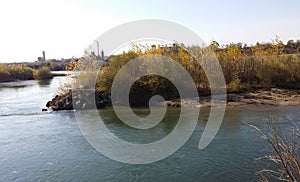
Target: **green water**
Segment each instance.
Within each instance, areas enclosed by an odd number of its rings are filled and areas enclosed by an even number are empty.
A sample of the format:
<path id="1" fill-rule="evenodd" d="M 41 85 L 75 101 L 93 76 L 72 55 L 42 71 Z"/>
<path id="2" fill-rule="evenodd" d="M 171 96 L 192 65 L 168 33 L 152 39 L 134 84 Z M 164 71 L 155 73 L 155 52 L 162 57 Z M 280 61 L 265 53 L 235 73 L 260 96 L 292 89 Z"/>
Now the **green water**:
<path id="1" fill-rule="evenodd" d="M 82 135 L 75 119 L 73 112 L 40 112 L 47 100 L 51 99 L 60 82 L 64 80 L 64 77 L 56 77 L 52 80 L 43 82 L 29 81 L 5 83 L 0 83 L 0 181 L 134 181 L 252 181 L 256 179 L 257 164 L 254 159 L 262 155 L 265 148 L 266 143 L 258 139 L 258 134 L 242 122 L 247 121 L 263 127 L 270 117 L 279 118 L 276 122 L 283 127 L 290 125 L 289 121 L 300 122 L 299 106 L 289 107 L 258 107 L 228 108 L 222 125 L 217 135 L 209 146 L 202 151 L 197 148 L 199 141 L 209 115 L 209 109 L 202 109 L 197 127 L 187 143 L 172 155 L 165 159 L 154 163 L 143 165 L 134 165 L 120 163 L 107 158 L 95 150 Z M 169 109 L 165 118 L 157 127 L 147 130 L 136 130 L 126 126 L 118 120 L 111 107 L 99 112 L 103 117 L 107 127 L 117 136 L 125 140 L 135 143 L 145 143 L 157 140 L 168 134 L 173 128 L 179 113 L 179 109 Z M 140 114 L 145 113 L 145 109 L 137 109 L 134 111 Z"/>

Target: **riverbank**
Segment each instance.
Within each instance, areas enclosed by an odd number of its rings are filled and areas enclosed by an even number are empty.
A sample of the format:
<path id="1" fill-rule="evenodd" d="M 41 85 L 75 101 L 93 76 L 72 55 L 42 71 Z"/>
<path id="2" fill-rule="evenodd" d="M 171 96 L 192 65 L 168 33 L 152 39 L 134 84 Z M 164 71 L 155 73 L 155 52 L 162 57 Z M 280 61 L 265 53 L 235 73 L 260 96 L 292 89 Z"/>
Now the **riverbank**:
<path id="1" fill-rule="evenodd" d="M 251 105 L 255 106 L 258 105 L 281 106 L 287 106 L 300 105 L 300 90 L 294 90 L 284 89 L 273 88 L 269 89 L 263 89 L 245 93 L 227 93 L 227 106 L 247 106 Z M 213 106 L 211 102 L 211 96 L 200 96 L 199 98 L 176 100 L 166 101 L 166 105 L 173 107 L 209 107 Z"/>
<path id="2" fill-rule="evenodd" d="M 227 106 L 255 106 L 259 105 L 274 106 L 287 106 L 300 105 L 300 90 L 292 90 L 284 89 L 273 88 L 269 89 L 263 89 L 245 93 L 227 93 Z M 88 109 L 91 104 L 85 101 L 79 100 L 84 96 L 77 94 L 73 97 L 71 90 L 70 92 L 63 96 L 56 95 L 51 101 L 47 102 L 46 106 L 51 109 L 56 111 L 59 110 L 73 110 L 73 105 L 71 104 L 75 103 L 77 108 Z M 184 99 L 180 99 L 165 101 L 165 105 L 172 107 L 212 107 L 211 98 L 210 96 L 201 96 L 198 98 Z M 111 105 L 111 101 L 109 95 L 104 92 L 95 92 L 95 103 L 98 108 L 103 108 Z M 88 92 L 86 93 L 80 93 L 83 94 L 91 94 Z M 74 101 L 73 103 L 73 99 L 77 99 Z"/>
<path id="3" fill-rule="evenodd" d="M 73 93 L 70 89 L 69 92 L 62 96 L 60 95 L 56 95 L 52 100 L 47 102 L 46 107 L 50 108 L 55 111 L 64 110 L 73 110 L 74 108 L 89 109 L 95 106 L 93 105 L 96 104 L 96 107 L 100 109 L 100 108 L 104 108 L 106 106 L 111 105 L 110 97 L 104 92 L 95 92 L 95 100 L 90 101 L 82 98 L 89 98 L 91 91 L 82 92 L 78 93 Z"/>

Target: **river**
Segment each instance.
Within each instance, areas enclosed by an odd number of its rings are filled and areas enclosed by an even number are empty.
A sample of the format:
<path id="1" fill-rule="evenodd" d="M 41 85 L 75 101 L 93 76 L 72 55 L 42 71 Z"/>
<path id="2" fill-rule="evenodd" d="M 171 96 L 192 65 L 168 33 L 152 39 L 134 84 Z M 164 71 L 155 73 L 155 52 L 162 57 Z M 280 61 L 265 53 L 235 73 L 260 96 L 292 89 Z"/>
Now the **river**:
<path id="1" fill-rule="evenodd" d="M 47 112 L 40 111 L 45 107 L 46 102 L 52 98 L 60 83 L 65 81 L 67 77 L 55 77 L 51 80 L 41 81 L 34 80 L 4 83 L 0 83 L 0 131 L 0 181 L 255 181 L 255 173 L 257 169 L 255 158 L 262 156 L 266 145 L 264 141 L 258 140 L 258 134 L 242 122 L 246 121 L 264 128 L 264 123 L 271 117 L 280 119 L 275 121 L 282 126 L 289 125 L 289 120 L 300 122 L 299 106 L 289 107 L 248 107 L 228 108 L 222 125 L 217 135 L 209 146 L 201 151 L 197 148 L 200 138 L 209 115 L 209 109 L 202 109 L 197 127 L 188 142 L 179 150 L 167 158 L 160 161 L 144 165 L 135 165 L 116 162 L 102 155 L 91 146 L 82 135 L 76 121 L 73 111 Z M 115 132 L 117 136 L 123 137 L 134 142 L 142 142 L 159 138 L 171 131 L 174 124 L 174 120 L 180 109 L 170 109 L 163 125 L 159 125 L 150 132 L 131 132 L 119 122 L 111 107 L 101 111 L 107 119 L 106 123 L 111 131 Z"/>

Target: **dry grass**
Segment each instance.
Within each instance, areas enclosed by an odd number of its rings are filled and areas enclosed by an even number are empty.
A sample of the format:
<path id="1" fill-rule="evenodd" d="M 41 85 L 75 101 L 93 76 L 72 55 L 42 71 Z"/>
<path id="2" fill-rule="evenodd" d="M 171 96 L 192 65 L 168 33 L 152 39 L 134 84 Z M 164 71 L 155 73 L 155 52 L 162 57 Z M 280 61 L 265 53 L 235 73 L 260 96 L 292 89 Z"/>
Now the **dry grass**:
<path id="1" fill-rule="evenodd" d="M 276 124 L 272 120 L 265 131 L 252 124 L 245 123 L 255 129 L 260 134 L 262 139 L 268 142 L 268 147 L 270 154 L 256 159 L 261 165 L 261 169 L 257 173 L 261 181 L 291 181 L 295 182 L 300 181 L 300 166 L 299 149 L 300 139 L 300 129 L 298 124 L 291 122 L 291 125 L 287 128 L 283 128 Z"/>

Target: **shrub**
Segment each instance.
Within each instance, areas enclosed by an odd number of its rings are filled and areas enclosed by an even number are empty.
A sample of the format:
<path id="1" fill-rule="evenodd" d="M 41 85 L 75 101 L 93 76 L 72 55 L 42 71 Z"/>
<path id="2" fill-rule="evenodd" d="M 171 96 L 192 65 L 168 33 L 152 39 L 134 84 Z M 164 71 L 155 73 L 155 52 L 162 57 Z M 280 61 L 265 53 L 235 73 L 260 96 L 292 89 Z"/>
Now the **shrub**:
<path id="1" fill-rule="evenodd" d="M 35 79 L 52 79 L 53 77 L 53 76 L 49 68 L 47 67 L 42 67 L 38 69 L 33 71 L 33 75 Z"/>
<path id="2" fill-rule="evenodd" d="M 238 78 L 234 78 L 228 85 L 228 90 L 230 90 L 232 92 L 236 92 L 240 91 L 240 86 L 241 80 Z"/>
<path id="3" fill-rule="evenodd" d="M 10 74 L 7 70 L 1 69 L 0 70 L 0 82 L 9 81 L 11 80 L 11 75 Z"/>
<path id="4" fill-rule="evenodd" d="M 10 74 L 12 80 L 26 80 L 33 79 L 33 69 L 28 67 L 29 66 L 21 65 L 9 65 L 11 66 L 6 66 L 6 69 Z"/>

